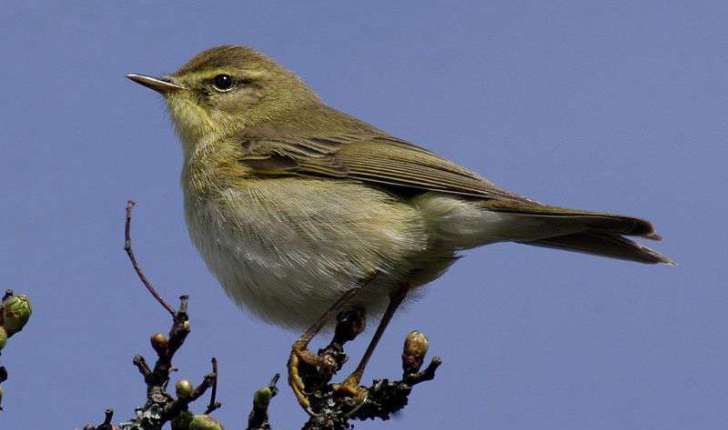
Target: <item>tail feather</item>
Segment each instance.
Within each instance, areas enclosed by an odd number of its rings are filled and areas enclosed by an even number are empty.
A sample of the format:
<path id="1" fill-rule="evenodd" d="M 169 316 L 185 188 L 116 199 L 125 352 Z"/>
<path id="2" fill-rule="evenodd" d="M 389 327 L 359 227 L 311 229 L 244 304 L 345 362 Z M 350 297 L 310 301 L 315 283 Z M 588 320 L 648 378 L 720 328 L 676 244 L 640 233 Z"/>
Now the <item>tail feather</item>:
<path id="1" fill-rule="evenodd" d="M 591 232 L 566 235 L 528 242 L 519 242 L 525 244 L 583 253 L 612 258 L 633 261 L 648 264 L 662 263 L 672 265 L 676 264 L 670 258 L 666 257 L 649 248 L 619 235 Z"/>
<path id="2" fill-rule="evenodd" d="M 613 214 L 573 210 L 542 205 L 530 202 L 489 200 L 482 203 L 482 207 L 490 211 L 507 214 L 514 220 L 511 224 L 514 230 L 511 240 L 530 245 L 547 247 L 651 264 L 659 263 L 674 264 L 672 260 L 650 249 L 622 236 L 635 236 L 652 240 L 661 240 L 660 236 L 655 233 L 653 225 L 648 221 L 637 218 Z M 538 228 L 528 231 L 531 237 L 518 236 L 516 231 L 524 231 L 523 225 L 534 225 Z M 526 224 L 526 220 L 533 221 Z"/>
<path id="3" fill-rule="evenodd" d="M 527 202 L 490 200 L 483 203 L 483 207 L 489 210 L 504 213 L 508 213 L 537 218 L 545 223 L 550 221 L 578 226 L 584 231 L 596 231 L 620 235 L 637 236 L 653 240 L 661 240 L 660 236 L 656 234 L 653 224 L 648 221 L 637 218 L 614 214 L 577 210 L 556 207 Z"/>

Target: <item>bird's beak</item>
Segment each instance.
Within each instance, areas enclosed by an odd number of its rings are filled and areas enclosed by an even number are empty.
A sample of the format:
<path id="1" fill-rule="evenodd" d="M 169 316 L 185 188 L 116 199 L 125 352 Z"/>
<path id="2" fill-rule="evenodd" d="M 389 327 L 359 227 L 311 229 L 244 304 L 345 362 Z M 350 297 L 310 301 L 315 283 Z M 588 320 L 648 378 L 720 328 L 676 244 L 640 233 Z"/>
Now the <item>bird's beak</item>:
<path id="1" fill-rule="evenodd" d="M 129 74 L 125 76 L 135 82 L 165 95 L 178 90 L 187 89 L 184 86 L 174 83 L 170 78 L 166 77 L 157 78 L 138 74 Z"/>

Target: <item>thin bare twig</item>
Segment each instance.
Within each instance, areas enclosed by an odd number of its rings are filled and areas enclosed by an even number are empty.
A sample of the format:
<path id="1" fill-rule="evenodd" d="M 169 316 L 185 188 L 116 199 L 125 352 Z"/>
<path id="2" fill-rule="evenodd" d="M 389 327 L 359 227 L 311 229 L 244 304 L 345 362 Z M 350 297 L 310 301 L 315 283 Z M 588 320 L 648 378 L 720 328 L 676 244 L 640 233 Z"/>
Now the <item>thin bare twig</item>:
<path id="1" fill-rule="evenodd" d="M 210 401 L 204 414 L 209 414 L 222 406 L 221 403 L 216 401 L 217 388 L 218 376 L 218 365 L 217 361 L 214 356 L 211 361 L 212 365 L 212 372 L 215 376 L 212 382 L 211 392 L 211 396 Z"/>
<path id="2" fill-rule="evenodd" d="M 162 299 L 150 283 L 139 266 L 132 249 L 130 233 L 131 217 L 133 208 L 135 205 L 135 201 L 129 200 L 126 207 L 125 238 L 125 243 L 124 248 L 137 274 L 142 282 L 155 299 L 174 317 L 176 313 L 174 309 Z"/>

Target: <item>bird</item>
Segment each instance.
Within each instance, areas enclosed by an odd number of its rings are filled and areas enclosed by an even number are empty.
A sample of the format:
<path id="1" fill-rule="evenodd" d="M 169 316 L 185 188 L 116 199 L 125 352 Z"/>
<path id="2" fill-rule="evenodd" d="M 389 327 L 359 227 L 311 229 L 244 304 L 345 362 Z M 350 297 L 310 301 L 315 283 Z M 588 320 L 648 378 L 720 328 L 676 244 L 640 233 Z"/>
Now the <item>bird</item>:
<path id="1" fill-rule="evenodd" d="M 358 366 L 344 382 L 342 392 L 363 400 L 367 391 L 359 385 L 368 361 L 398 306 L 424 293 L 422 287 L 442 275 L 464 250 L 500 242 L 513 242 L 650 264 L 674 264 L 671 259 L 626 237 L 660 240 L 651 222 L 634 217 L 547 206 L 494 184 L 479 174 L 325 104 L 298 76 L 249 46 L 224 45 L 202 51 L 172 74 L 161 76 L 130 74 L 126 77 L 163 95 L 184 154 L 181 181 L 184 197 L 184 213 L 190 237 L 209 268 L 234 302 L 267 322 L 306 331 L 294 342 L 288 364 L 289 382 L 302 408 L 314 414 L 298 370 L 301 363 L 316 364 L 317 356 L 307 349 L 311 340 L 342 310 L 352 308 L 365 310 L 369 318 L 381 316 L 380 323 Z"/>

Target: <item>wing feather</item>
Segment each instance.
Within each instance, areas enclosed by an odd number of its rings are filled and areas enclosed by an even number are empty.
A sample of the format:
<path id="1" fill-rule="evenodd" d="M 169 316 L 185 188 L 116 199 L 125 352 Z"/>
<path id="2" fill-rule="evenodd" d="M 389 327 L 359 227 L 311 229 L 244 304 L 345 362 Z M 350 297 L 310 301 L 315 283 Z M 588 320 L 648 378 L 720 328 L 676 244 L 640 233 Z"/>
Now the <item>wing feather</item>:
<path id="1" fill-rule="evenodd" d="M 306 137 L 295 137 L 249 136 L 241 137 L 242 155 L 239 161 L 261 175 L 284 175 L 323 176 L 426 190 L 491 199 L 529 201 L 525 198 L 501 188 L 479 175 L 425 149 L 382 133 L 344 133 L 337 135 Z"/>

